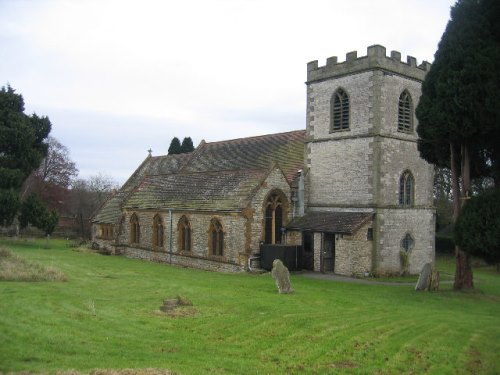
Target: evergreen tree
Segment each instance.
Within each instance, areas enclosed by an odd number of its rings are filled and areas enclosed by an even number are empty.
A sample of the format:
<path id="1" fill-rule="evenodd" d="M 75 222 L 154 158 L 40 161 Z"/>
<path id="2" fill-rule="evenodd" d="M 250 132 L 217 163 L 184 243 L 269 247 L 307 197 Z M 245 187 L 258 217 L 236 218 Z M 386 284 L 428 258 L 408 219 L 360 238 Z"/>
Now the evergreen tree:
<path id="1" fill-rule="evenodd" d="M 463 203 L 472 193 L 471 177 L 492 174 L 492 169 L 498 166 L 496 143 L 499 135 L 500 87 L 499 73 L 497 67 L 500 50 L 499 41 L 496 35 L 498 27 L 496 23 L 500 16 L 498 4 L 491 0 L 458 0 L 451 10 L 451 18 L 442 37 L 435 55 L 435 60 L 422 86 L 422 94 L 416 113 L 419 120 L 417 131 L 420 139 L 418 146 L 421 155 L 425 160 L 438 166 L 450 168 L 454 202 L 454 220 L 458 217 Z M 457 263 L 454 289 L 473 288 L 473 277 L 468 254 L 457 247 L 456 252 Z"/>
<path id="2" fill-rule="evenodd" d="M 19 192 L 24 181 L 40 164 L 43 159 L 47 154 L 47 145 L 44 141 L 47 137 L 51 129 L 51 123 L 47 117 L 40 117 L 35 114 L 29 116 L 24 113 L 24 101 L 22 96 L 15 93 L 11 86 L 0 88 L 0 225 L 8 225 L 12 222 L 19 208 L 20 202 Z"/>
<path id="3" fill-rule="evenodd" d="M 176 137 L 174 137 L 171 142 L 168 150 L 168 154 L 170 155 L 177 154 L 181 153 L 181 145 L 180 140 Z"/>
<path id="4" fill-rule="evenodd" d="M 46 207 L 36 195 L 32 194 L 22 203 L 20 211 L 19 220 L 21 228 L 25 228 L 30 224 L 43 231 L 47 235 L 52 234 L 58 222 L 58 214 L 54 211 L 49 211 Z"/>
<path id="5" fill-rule="evenodd" d="M 471 199 L 464 207 L 457 220 L 454 233 L 455 241 L 462 249 L 468 253 L 483 258 L 490 264 L 500 263 L 500 189 L 494 189 Z"/>
<path id="6" fill-rule="evenodd" d="M 191 137 L 185 137 L 182 142 L 181 149 L 181 153 L 188 153 L 194 151 L 193 141 L 192 141 Z"/>

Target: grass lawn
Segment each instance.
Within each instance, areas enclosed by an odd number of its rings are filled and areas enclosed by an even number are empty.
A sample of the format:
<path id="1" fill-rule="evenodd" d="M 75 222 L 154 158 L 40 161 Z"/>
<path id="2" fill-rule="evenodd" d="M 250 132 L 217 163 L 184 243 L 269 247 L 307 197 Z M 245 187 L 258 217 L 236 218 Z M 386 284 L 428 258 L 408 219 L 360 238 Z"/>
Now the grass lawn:
<path id="1" fill-rule="evenodd" d="M 15 254 L 48 268 L 62 271 L 68 280 L 34 282 L 0 281 L 0 373 L 17 372 L 51 373 L 74 370 L 87 374 L 93 369 L 165 369 L 182 374 L 344 374 L 500 374 L 500 275 L 491 268 L 473 269 L 477 289 L 471 292 L 454 292 L 448 283 L 438 293 L 416 292 L 408 285 L 369 285 L 310 279 L 303 275 L 291 275 L 295 294 L 279 295 L 270 275 L 221 274 L 98 254 L 69 248 L 64 241 L 51 240 L 52 249 L 44 249 L 44 241 L 0 242 Z M 192 302 L 193 306 L 183 306 L 170 315 L 158 311 L 165 299 L 179 296 Z M 438 269 L 453 274 L 453 262 L 448 258 L 439 259 Z"/>

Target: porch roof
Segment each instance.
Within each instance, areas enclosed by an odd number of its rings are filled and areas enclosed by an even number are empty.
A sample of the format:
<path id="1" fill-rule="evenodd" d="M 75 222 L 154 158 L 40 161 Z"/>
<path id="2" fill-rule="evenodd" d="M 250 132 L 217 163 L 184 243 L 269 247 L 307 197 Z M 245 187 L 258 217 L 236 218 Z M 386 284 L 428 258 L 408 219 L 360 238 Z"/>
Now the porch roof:
<path id="1" fill-rule="evenodd" d="M 353 234 L 365 223 L 372 218 L 374 214 L 370 212 L 308 212 L 304 216 L 296 218 L 285 227 L 289 230 L 309 231 L 331 233 Z"/>

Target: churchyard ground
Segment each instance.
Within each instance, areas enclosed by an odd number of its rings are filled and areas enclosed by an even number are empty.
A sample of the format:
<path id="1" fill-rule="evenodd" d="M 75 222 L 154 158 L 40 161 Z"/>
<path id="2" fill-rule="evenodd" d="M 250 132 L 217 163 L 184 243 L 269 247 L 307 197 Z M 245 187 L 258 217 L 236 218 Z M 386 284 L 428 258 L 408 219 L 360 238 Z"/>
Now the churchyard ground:
<path id="1" fill-rule="evenodd" d="M 98 254 L 81 248 L 70 248 L 67 241 L 51 240 L 51 249 L 45 249 L 45 241 L 0 239 L 0 246 L 27 260 L 63 273 L 62 281 L 0 281 L 0 373 L 88 373 L 95 369 L 147 369 L 165 369 L 181 374 L 492 374 L 500 372 L 500 277 L 492 267 L 475 267 L 476 290 L 469 292 L 453 292 L 450 284 L 443 284 L 439 292 L 415 292 L 412 285 L 361 284 L 312 279 L 300 274 L 291 274 L 294 294 L 278 294 L 272 275 L 223 274 Z M 192 303 L 164 314 L 159 309 L 164 300 L 179 297 Z M 453 273 L 453 258 L 439 258 L 438 269 L 444 274 Z"/>

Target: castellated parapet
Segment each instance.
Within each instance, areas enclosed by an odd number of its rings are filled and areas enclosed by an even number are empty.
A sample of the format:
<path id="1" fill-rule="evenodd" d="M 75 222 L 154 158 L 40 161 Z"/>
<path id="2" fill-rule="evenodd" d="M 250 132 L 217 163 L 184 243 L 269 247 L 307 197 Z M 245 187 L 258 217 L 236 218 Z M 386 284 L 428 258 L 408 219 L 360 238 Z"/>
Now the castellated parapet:
<path id="1" fill-rule="evenodd" d="M 367 48 L 367 56 L 357 57 L 357 51 L 350 52 L 346 54 L 346 61 L 339 63 L 336 56 L 328 58 L 325 66 L 318 67 L 318 60 L 307 63 L 307 83 L 358 73 L 371 70 L 381 70 L 392 73 L 415 79 L 419 81 L 423 81 L 427 72 L 430 70 L 431 64 L 424 60 L 418 67 L 416 57 L 408 56 L 406 63 L 401 60 L 401 53 L 397 51 L 391 51 L 390 57 L 386 55 L 386 47 L 379 45 L 372 45 Z"/>

